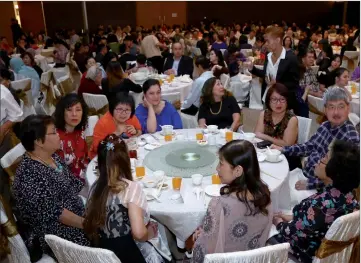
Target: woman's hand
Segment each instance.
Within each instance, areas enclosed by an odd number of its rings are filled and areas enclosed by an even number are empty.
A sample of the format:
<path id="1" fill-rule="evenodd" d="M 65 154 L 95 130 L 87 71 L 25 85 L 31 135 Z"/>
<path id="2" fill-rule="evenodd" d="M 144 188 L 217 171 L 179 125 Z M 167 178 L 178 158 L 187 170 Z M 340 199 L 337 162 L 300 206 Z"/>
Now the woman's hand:
<path id="1" fill-rule="evenodd" d="M 277 213 L 276 214 L 275 212 L 274 217 L 277 217 L 281 219 L 285 222 L 288 222 L 292 220 L 293 219 L 293 215 L 286 215 L 281 212 Z"/>
<path id="2" fill-rule="evenodd" d="M 144 96 L 143 101 L 143 106 L 148 109 L 152 106 L 151 105 Z"/>
<path id="3" fill-rule="evenodd" d="M 276 149 L 280 151 L 282 151 L 283 147 L 272 144 L 270 147 L 272 149 Z"/>
<path id="4" fill-rule="evenodd" d="M 212 68 L 212 72 L 213 72 L 217 69 L 221 70 L 222 68 L 222 67 L 218 65 L 214 65 Z"/>
<path id="5" fill-rule="evenodd" d="M 276 226 L 280 223 L 283 222 L 283 219 L 279 217 L 275 216 L 274 216 L 272 221 L 275 226 Z"/>
<path id="6" fill-rule="evenodd" d="M 137 132 L 134 126 L 132 125 L 126 125 L 126 129 L 127 133 L 132 134 L 130 135 L 135 135 Z"/>
<path id="7" fill-rule="evenodd" d="M 257 138 L 264 140 L 268 140 L 269 139 L 265 137 L 267 137 L 264 133 L 258 132 L 255 133 L 255 134 Z"/>
<path id="8" fill-rule="evenodd" d="M 202 228 L 200 227 L 198 227 L 193 234 L 192 239 L 194 243 L 198 238 L 202 232 Z"/>
<path id="9" fill-rule="evenodd" d="M 119 135 L 124 134 L 122 133 L 127 132 L 127 128 L 125 127 L 128 125 L 122 124 L 117 124 L 116 127 L 116 134 Z"/>
<path id="10" fill-rule="evenodd" d="M 146 227 L 148 231 L 148 240 L 152 239 L 158 236 L 158 223 L 154 222 L 149 222 L 147 226 Z"/>

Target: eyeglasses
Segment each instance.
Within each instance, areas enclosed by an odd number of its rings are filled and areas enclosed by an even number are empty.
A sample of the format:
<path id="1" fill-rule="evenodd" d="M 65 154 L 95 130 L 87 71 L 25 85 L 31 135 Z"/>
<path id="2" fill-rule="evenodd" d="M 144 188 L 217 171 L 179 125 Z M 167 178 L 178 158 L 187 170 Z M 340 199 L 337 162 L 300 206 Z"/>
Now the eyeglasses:
<path id="1" fill-rule="evenodd" d="M 272 104 L 277 104 L 278 102 L 282 104 L 286 102 L 286 99 L 284 98 L 278 98 L 280 99 L 275 98 L 271 98 L 270 100 Z"/>
<path id="2" fill-rule="evenodd" d="M 344 110 L 346 107 L 346 105 L 342 104 L 340 105 L 336 105 L 338 106 L 332 105 L 327 105 L 326 108 L 331 111 L 335 111 L 336 109 L 339 110 Z"/>
<path id="3" fill-rule="evenodd" d="M 122 113 L 129 114 L 131 111 L 132 110 L 126 109 L 125 110 L 121 108 L 117 108 L 115 109 L 116 113 Z"/>
<path id="4" fill-rule="evenodd" d="M 55 132 L 51 133 L 47 133 L 46 135 L 57 135 L 58 134 L 56 130 Z"/>

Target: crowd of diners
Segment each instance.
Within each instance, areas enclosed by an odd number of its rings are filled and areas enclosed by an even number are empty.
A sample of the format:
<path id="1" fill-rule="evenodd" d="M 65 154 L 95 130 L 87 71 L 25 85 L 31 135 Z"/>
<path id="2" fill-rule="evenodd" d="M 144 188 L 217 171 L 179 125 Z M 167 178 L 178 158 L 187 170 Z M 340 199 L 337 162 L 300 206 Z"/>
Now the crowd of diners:
<path id="1" fill-rule="evenodd" d="M 216 169 L 222 183 L 221 196 L 212 198 L 203 221 L 190 238 L 193 242 L 191 262 L 203 262 L 205 254 L 249 250 L 265 246 L 267 241 L 271 243 L 291 243 L 290 256 L 302 262 L 311 262 L 327 231 L 337 218 L 360 209 L 355 189 L 359 188 L 360 178 L 359 132 L 349 120 L 351 94 L 346 88 L 352 72 L 340 67 L 343 53 L 359 48 L 359 29 L 345 25 L 338 29 L 333 25 L 323 28 L 309 23 L 304 27 L 284 22 L 266 26 L 261 23 L 236 24 L 223 26 L 216 22 L 201 21 L 200 26 L 157 26 L 150 30 L 143 28 L 99 26 L 88 43 L 73 30 L 59 30 L 53 38 L 43 34 L 24 34 L 19 26 L 12 26 L 15 46 L 9 45 L 5 37 L 1 37 L 0 50 L 1 89 L 0 158 L 13 147 L 12 137 L 16 137 L 26 149 L 13 179 L 0 167 L 0 186 L 2 201 L 10 203 L 17 220 L 17 226 L 32 257 L 45 253 L 55 257 L 44 238 L 45 234 L 52 234 L 81 245 L 105 248 L 113 251 L 122 262 L 168 262 L 148 241 L 160 237 L 158 230 L 159 223 L 152 220 L 147 201 L 139 183 L 132 180 L 128 143 L 143 134 L 159 132 L 162 125 L 171 125 L 176 129 L 183 129 L 180 113 L 195 116 L 201 129 L 212 124 L 238 132 L 241 124 L 241 111 L 235 98 L 222 84 L 219 77 L 224 74 L 234 76 L 245 69 L 262 79 L 262 95 L 264 107 L 253 130 L 258 138 L 270 142 L 272 148 L 279 149 L 287 158 L 290 170 L 301 168 L 306 180 L 299 180 L 294 187 L 298 191 L 313 190 L 314 194 L 308 197 L 294 207 L 291 215 L 286 215 L 272 209 L 270 190 L 261 180 L 256 150 L 249 141 L 233 140 L 219 149 L 219 163 Z M 31 115 L 22 120 L 23 110 L 18 93 L 11 87 L 11 80 L 25 78 L 39 80 L 43 71 L 34 62 L 35 49 L 54 47 L 55 68 L 66 68 L 66 58 L 70 50 L 74 51 L 72 57 L 83 75 L 77 93 L 66 94 L 57 103 L 53 116 Z M 193 80 L 191 91 L 179 109 L 161 98 L 161 82 L 150 78 L 141 85 L 136 84 L 127 76 L 145 69 L 176 76 L 189 75 Z M 308 116 L 307 94 L 322 98 L 326 119 L 306 143 L 298 143 L 298 116 Z M 84 135 L 88 124 L 89 110 L 82 97 L 84 92 L 107 95 L 110 109 L 95 124 L 92 144 L 88 146 Z M 98 178 L 84 204 L 79 194 L 84 195 L 86 169 L 90 160 L 98 156 Z M 252 64 L 240 49 L 250 49 L 256 59 Z M 137 106 L 130 92 L 143 93 L 142 102 Z M 272 223 L 276 226 L 279 234 L 267 240 Z M 341 55 L 334 55 L 332 49 L 334 45 L 342 46 Z M 359 81 L 359 65 L 352 74 L 351 80 Z M 35 99 L 43 94 L 36 86 L 32 92 Z M 337 33 L 336 41 L 330 44 L 328 35 Z M 315 64 L 320 66 L 318 75 L 310 68 Z M 194 54 L 194 47 L 200 48 L 201 54 Z M 129 67 L 129 61 L 136 61 L 135 67 Z M 305 164 L 301 164 L 300 157 L 307 157 Z M 20 53 L 21 57 L 10 57 L 14 53 Z M 263 64 L 263 71 L 254 66 Z"/>

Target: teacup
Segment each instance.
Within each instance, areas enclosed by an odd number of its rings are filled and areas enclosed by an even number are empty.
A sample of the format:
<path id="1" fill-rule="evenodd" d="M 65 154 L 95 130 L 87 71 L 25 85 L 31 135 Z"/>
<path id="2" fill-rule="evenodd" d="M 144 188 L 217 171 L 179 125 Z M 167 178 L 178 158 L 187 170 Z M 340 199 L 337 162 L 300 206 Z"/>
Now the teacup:
<path id="1" fill-rule="evenodd" d="M 173 126 L 171 125 L 166 125 L 162 126 L 162 131 L 164 135 L 172 134 L 173 130 Z"/>
<path id="2" fill-rule="evenodd" d="M 197 186 L 202 184 L 203 175 L 199 174 L 194 174 L 191 176 L 193 184 Z"/>
<path id="3" fill-rule="evenodd" d="M 161 170 L 158 170 L 153 172 L 153 176 L 159 181 L 160 180 L 165 176 L 165 172 Z"/>
<path id="4" fill-rule="evenodd" d="M 216 125 L 208 125 L 207 128 L 209 133 L 213 133 L 217 131 L 218 130 L 218 126 Z"/>
<path id="5" fill-rule="evenodd" d="M 184 141 L 185 140 L 185 136 L 182 134 L 178 134 L 176 137 L 177 140 Z"/>
<path id="6" fill-rule="evenodd" d="M 266 151 L 265 150 L 266 157 L 267 155 L 267 160 L 271 162 L 276 162 L 281 154 L 281 152 L 279 150 L 275 149 L 271 149 Z"/>
<path id="7" fill-rule="evenodd" d="M 251 142 L 254 140 L 255 136 L 255 134 L 253 133 L 244 133 L 244 139 Z"/>

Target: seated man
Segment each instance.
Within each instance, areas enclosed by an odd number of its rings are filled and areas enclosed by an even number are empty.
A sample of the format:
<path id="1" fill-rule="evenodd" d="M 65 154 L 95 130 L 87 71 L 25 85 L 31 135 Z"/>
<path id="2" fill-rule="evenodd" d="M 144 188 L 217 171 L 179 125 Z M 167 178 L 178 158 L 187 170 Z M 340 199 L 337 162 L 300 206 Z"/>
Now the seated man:
<path id="1" fill-rule="evenodd" d="M 121 56 L 120 57 L 118 61 L 119 61 L 124 72 L 127 70 L 127 62 L 132 61 L 136 61 L 136 56 L 129 53 L 133 45 L 132 39 L 130 36 L 126 36 L 123 41 L 124 43 L 119 46 L 119 52 Z"/>
<path id="2" fill-rule="evenodd" d="M 322 182 L 315 176 L 314 171 L 315 167 L 326 155 L 328 151 L 328 148 L 331 142 L 336 139 L 346 141 L 350 141 L 358 145 L 360 141 L 359 135 L 353 125 L 348 119 L 348 115 L 350 111 L 349 98 L 345 90 L 337 87 L 333 87 L 328 89 L 323 98 L 325 110 L 325 114 L 328 120 L 321 125 L 313 136 L 305 144 L 297 144 L 292 146 L 280 147 L 272 145 L 272 148 L 280 149 L 284 155 L 308 157 L 303 170 L 303 174 L 309 179 L 306 181 L 298 181 L 295 186 L 297 190 L 311 190 L 320 188 L 324 186 Z"/>
<path id="3" fill-rule="evenodd" d="M 192 79 L 193 69 L 193 62 L 191 58 L 186 56 L 183 56 L 183 49 L 182 45 L 178 42 L 177 42 L 172 45 L 172 52 L 173 56 L 169 56 L 166 60 L 163 68 L 164 74 L 168 75 L 173 74 L 175 75 L 173 76 L 189 75 Z"/>
<path id="4" fill-rule="evenodd" d="M 195 64 L 196 66 L 196 70 L 198 71 L 199 77 L 193 82 L 191 91 L 187 98 L 183 103 L 180 111 L 186 114 L 194 116 L 197 114 L 200 104 L 200 98 L 202 91 L 203 86 L 204 84 L 209 78 L 214 77 L 212 71 L 209 69 L 211 69 L 211 65 L 209 59 L 203 56 L 199 56 L 196 60 Z"/>

